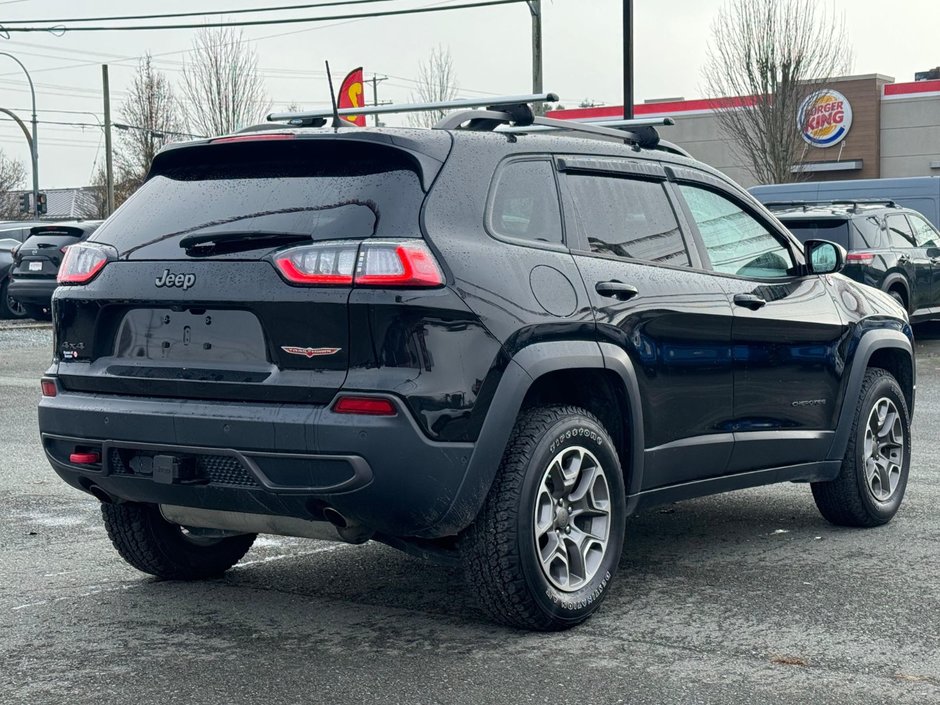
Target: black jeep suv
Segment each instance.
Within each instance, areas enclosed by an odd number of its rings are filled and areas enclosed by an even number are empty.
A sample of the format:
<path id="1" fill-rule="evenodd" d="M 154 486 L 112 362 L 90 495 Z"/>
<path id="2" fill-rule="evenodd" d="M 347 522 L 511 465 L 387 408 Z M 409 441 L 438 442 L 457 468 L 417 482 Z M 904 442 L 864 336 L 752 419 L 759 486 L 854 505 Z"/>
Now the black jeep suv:
<path id="1" fill-rule="evenodd" d="M 657 504 L 782 481 L 808 482 L 822 515 L 839 525 L 872 526 L 888 522 L 899 507 L 909 475 L 915 373 L 908 316 L 889 296 L 836 274 L 845 252 L 830 242 L 799 243 L 754 199 L 713 169 L 622 132 L 614 139 L 572 132 L 453 129 L 296 128 L 247 133 L 168 147 L 157 156 L 146 184 L 89 239 L 68 249 L 54 300 L 55 360 L 43 382 L 39 419 L 45 453 L 64 481 L 99 498 L 109 536 L 124 559 L 142 571 L 173 580 L 217 576 L 241 559 L 259 531 L 361 543 L 371 538 L 420 555 L 459 559 L 487 611 L 500 621 L 527 628 L 558 630 L 584 621 L 608 593 L 620 559 L 627 515 Z"/>
<path id="2" fill-rule="evenodd" d="M 852 279 L 887 292 L 908 311 L 914 323 L 940 316 L 940 234 L 926 218 L 916 211 L 898 206 L 890 201 L 860 201 L 837 202 L 773 202 L 766 204 L 792 233 L 801 241 L 812 239 L 825 239 L 838 243 L 847 250 L 846 264 L 843 273 Z"/>

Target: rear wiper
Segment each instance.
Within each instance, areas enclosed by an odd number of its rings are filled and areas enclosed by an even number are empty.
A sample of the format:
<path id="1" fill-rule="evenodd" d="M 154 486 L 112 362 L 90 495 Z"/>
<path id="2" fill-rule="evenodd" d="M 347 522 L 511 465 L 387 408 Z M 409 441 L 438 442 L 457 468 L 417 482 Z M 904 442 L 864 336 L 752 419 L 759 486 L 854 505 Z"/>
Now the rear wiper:
<path id="1" fill-rule="evenodd" d="M 263 246 L 276 246 L 313 240 L 310 234 L 252 230 L 186 236 L 179 241 L 179 246 L 191 254 L 210 254 L 225 251 L 229 252 L 252 249 Z"/>

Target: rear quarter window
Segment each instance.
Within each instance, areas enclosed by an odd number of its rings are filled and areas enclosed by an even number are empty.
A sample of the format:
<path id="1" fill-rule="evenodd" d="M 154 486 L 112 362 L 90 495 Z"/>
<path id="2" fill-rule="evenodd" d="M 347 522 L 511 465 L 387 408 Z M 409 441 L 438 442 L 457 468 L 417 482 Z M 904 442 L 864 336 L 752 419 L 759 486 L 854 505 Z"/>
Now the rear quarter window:
<path id="1" fill-rule="evenodd" d="M 558 244 L 563 242 L 560 208 L 553 164 L 546 159 L 530 160 L 511 161 L 499 171 L 492 193 L 488 215 L 488 226 L 491 232 L 498 237 L 535 242 Z"/>

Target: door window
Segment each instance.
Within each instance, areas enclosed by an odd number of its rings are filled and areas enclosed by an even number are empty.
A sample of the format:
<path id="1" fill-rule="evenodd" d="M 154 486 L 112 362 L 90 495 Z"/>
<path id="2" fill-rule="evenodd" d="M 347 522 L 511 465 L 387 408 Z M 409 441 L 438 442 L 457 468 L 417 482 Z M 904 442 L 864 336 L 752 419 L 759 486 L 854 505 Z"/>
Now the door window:
<path id="1" fill-rule="evenodd" d="M 552 162 L 545 160 L 512 161 L 502 169 L 493 196 L 488 225 L 495 235 L 516 239 L 559 244 L 563 241 L 560 209 Z"/>
<path id="2" fill-rule="evenodd" d="M 912 226 L 915 242 L 918 247 L 927 248 L 938 247 L 938 241 L 940 241 L 940 236 L 932 225 L 920 216 L 910 215 L 909 219 Z"/>
<path id="3" fill-rule="evenodd" d="M 586 174 L 569 174 L 565 181 L 567 192 L 565 196 L 566 215 L 592 253 L 641 260 L 671 265 L 689 266 L 690 258 L 669 200 L 661 183 L 617 176 Z"/>
<path id="4" fill-rule="evenodd" d="M 914 236 L 906 217 L 902 215 L 890 215 L 886 218 L 889 243 L 890 247 L 895 248 L 908 249 L 914 247 Z"/>
<path id="5" fill-rule="evenodd" d="M 680 185 L 680 190 L 685 198 L 692 216 L 697 225 L 713 268 L 717 272 L 752 278 L 780 278 L 789 276 L 793 263 L 791 254 L 765 226 L 730 200 L 714 192 L 691 185 Z"/>

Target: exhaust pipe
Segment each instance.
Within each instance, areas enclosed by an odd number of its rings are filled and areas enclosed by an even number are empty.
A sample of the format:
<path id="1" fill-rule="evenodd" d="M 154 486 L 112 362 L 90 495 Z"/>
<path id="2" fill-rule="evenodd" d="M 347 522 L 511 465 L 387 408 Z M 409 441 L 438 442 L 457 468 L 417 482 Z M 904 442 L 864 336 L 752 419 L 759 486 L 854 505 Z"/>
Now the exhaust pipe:
<path id="1" fill-rule="evenodd" d="M 334 509 L 328 507 L 323 514 L 330 521 L 313 521 L 292 517 L 206 509 L 173 505 L 160 505 L 161 514 L 168 522 L 187 527 L 212 529 L 242 533 L 270 534 L 356 544 L 364 543 L 370 539 L 374 532 L 359 524 L 352 522 Z"/>

